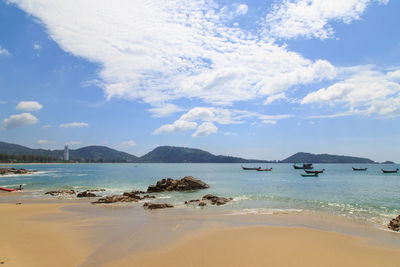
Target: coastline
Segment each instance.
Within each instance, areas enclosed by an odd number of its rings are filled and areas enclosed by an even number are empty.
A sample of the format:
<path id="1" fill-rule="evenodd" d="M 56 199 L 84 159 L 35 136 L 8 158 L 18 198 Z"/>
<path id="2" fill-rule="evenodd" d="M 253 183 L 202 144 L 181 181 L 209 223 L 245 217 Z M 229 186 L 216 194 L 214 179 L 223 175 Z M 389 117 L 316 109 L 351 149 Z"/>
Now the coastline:
<path id="1" fill-rule="evenodd" d="M 23 204 L 17 205 L 13 203 L 0 203 L 0 212 L 7 215 L 0 222 L 0 233 L 2 237 L 0 244 L 0 262 L 4 262 L 5 266 L 70 266 L 147 266 L 242 266 L 246 265 L 257 266 L 319 266 L 323 265 L 342 266 L 397 266 L 400 249 L 400 237 L 398 233 L 376 230 L 337 218 L 324 218 L 316 216 L 291 214 L 265 215 L 234 215 L 220 214 L 217 210 L 211 211 L 188 209 L 177 209 L 154 211 L 148 211 L 139 206 L 125 205 L 91 205 L 86 199 L 74 201 L 64 200 L 28 202 L 25 198 Z"/>

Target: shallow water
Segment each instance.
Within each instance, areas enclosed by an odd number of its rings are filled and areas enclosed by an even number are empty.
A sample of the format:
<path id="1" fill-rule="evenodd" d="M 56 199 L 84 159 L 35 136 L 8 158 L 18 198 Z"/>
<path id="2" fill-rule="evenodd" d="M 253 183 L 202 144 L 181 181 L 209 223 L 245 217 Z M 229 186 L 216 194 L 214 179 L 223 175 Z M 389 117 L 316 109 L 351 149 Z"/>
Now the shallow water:
<path id="1" fill-rule="evenodd" d="M 297 213 L 302 211 L 331 214 L 348 217 L 383 227 L 392 218 L 400 214 L 400 174 L 382 174 L 381 169 L 395 169 L 400 165 L 358 164 L 314 164 L 314 169 L 327 169 L 318 177 L 301 177 L 302 170 L 295 170 L 291 164 L 268 164 L 267 167 L 273 167 L 272 172 L 243 171 L 240 164 L 47 164 L 42 165 L 18 165 L 13 167 L 20 168 L 35 169 L 40 172 L 34 174 L 17 176 L 0 176 L 0 187 L 15 187 L 23 183 L 26 193 L 21 197 L 28 198 L 48 198 L 43 193 L 48 190 L 59 189 L 74 189 L 79 192 L 86 189 L 103 188 L 107 190 L 104 194 L 117 194 L 135 189 L 140 190 L 146 190 L 148 186 L 163 178 L 181 178 L 187 175 L 191 175 L 204 181 L 210 185 L 210 189 L 191 192 L 175 192 L 159 193 L 156 201 L 172 203 L 179 207 L 184 207 L 183 201 L 198 198 L 209 193 L 235 198 L 230 204 L 219 207 L 208 207 L 208 209 L 218 209 L 227 214 L 266 214 Z M 358 167 L 368 167 L 367 172 L 353 172 L 351 166 Z M 1 194 L 0 201 L 5 200 L 8 195 Z M 259 166 L 259 164 L 246 164 L 246 166 Z M 10 197 L 18 193 L 10 193 Z"/>

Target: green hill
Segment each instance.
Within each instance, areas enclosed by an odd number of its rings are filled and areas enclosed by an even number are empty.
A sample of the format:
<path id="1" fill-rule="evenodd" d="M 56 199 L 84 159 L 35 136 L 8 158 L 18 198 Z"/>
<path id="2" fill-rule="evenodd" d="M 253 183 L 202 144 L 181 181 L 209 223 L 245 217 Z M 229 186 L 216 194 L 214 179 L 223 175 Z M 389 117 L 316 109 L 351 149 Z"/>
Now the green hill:
<path id="1" fill-rule="evenodd" d="M 348 156 L 339 155 L 319 154 L 314 154 L 302 152 L 299 152 L 279 162 L 284 163 L 362 163 L 366 164 L 371 163 L 375 163 L 375 162 L 367 158 L 354 157 Z"/>
<path id="2" fill-rule="evenodd" d="M 183 163 L 187 162 L 194 163 L 242 163 L 255 162 L 259 163 L 266 162 L 268 161 L 246 159 L 235 157 L 225 156 L 219 155 L 217 156 L 205 151 L 198 149 L 181 147 L 167 146 L 159 146 L 152 151 L 139 158 L 139 162 L 147 162 L 170 163 Z"/>

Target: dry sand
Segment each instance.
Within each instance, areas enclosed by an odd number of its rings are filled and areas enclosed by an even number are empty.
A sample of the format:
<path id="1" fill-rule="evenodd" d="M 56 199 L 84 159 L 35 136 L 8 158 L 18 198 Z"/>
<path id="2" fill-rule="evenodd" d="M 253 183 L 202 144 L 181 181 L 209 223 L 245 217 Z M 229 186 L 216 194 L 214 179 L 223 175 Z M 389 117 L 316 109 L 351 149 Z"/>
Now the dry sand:
<path id="1" fill-rule="evenodd" d="M 400 250 L 398 246 L 394 248 L 384 247 L 364 238 L 337 233 L 305 228 L 261 226 L 235 228 L 229 227 L 221 229 L 204 229 L 193 234 L 186 233 L 180 240 L 170 243 L 165 247 L 161 249 L 157 246 L 144 252 L 140 250 L 125 253 L 112 262 L 102 262 L 107 266 L 266 266 L 400 266 Z M 90 218 L 67 211 L 60 209 L 67 204 L 24 204 L 20 205 L 10 204 L 0 204 L 0 261 L 6 266 L 99 266 L 100 264 L 92 265 L 89 260 L 99 254 L 101 242 L 90 242 L 90 230 L 102 222 L 102 217 Z M 75 205 L 88 205 L 84 203 Z"/>
<path id="2" fill-rule="evenodd" d="M 186 238 L 164 249 L 132 256 L 113 262 L 108 266 L 186 266 L 277 266 L 387 266 L 400 266 L 400 249 L 392 249 L 373 246 L 367 244 L 367 240 L 360 238 L 337 233 L 303 228 L 255 226 L 251 227 L 220 230 L 206 233 L 193 237 Z"/>
<path id="3" fill-rule="evenodd" d="M 77 229 L 76 219 L 72 220 L 68 219 L 68 216 L 64 216 L 66 212 L 59 209 L 66 204 L 24 204 L 20 205 L 12 204 L 0 204 L 0 263 L 3 262 L 1 266 L 56 266 L 60 267 L 65 266 L 76 266 L 85 261 L 91 250 L 82 232 Z M 62 220 L 56 219 L 58 216 L 62 216 Z"/>

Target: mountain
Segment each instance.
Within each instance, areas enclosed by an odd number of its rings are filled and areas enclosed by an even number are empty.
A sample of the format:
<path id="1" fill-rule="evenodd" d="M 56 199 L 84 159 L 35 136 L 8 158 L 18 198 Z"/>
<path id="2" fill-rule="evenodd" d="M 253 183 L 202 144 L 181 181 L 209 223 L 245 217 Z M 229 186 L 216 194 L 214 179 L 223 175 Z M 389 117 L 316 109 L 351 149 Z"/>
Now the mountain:
<path id="1" fill-rule="evenodd" d="M 219 155 L 217 156 L 205 151 L 198 149 L 181 147 L 167 146 L 159 146 L 150 152 L 139 158 L 139 162 L 147 162 L 170 163 L 183 163 L 187 162 L 194 163 L 250 163 L 248 162 L 261 163 L 268 161 L 246 159 L 235 157 L 225 156 Z"/>
<path id="2" fill-rule="evenodd" d="M 123 152 L 119 151 L 103 146 L 89 146 L 74 150 L 70 150 L 70 160 L 79 161 L 85 161 L 106 162 L 136 162 L 139 157 Z"/>
<path id="3" fill-rule="evenodd" d="M 70 160 L 76 161 L 87 162 L 133 162 L 137 161 L 138 157 L 127 153 L 118 151 L 104 146 L 89 146 L 74 150 L 72 149 L 69 150 Z M 33 149 L 19 145 L 2 142 L 0 142 L 0 154 L 17 155 L 35 155 L 51 157 L 57 159 L 61 159 L 63 155 L 63 150 L 55 150 Z"/>
<path id="4" fill-rule="evenodd" d="M 314 154 L 302 152 L 299 152 L 279 162 L 284 163 L 338 163 L 375 163 L 375 162 L 367 158 L 354 157 L 348 156 L 337 155 L 321 154 Z"/>

